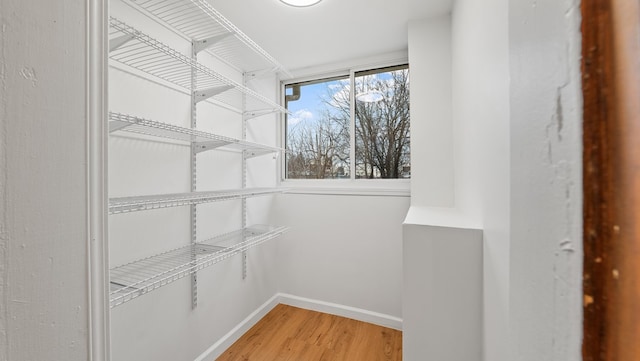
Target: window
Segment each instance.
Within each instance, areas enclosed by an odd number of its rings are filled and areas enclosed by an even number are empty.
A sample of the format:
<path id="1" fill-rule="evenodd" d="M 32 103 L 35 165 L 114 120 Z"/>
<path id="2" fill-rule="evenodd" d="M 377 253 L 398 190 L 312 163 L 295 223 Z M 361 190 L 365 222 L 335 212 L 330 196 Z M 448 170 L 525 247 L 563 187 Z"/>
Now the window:
<path id="1" fill-rule="evenodd" d="M 285 166 L 287 179 L 361 179 L 410 178 L 409 73 L 407 64 L 393 67 L 356 72 L 349 76 L 334 77 L 285 85 L 285 105 L 291 114 L 286 117 L 286 144 L 287 152 Z M 352 94 L 351 88 L 357 90 Z"/>

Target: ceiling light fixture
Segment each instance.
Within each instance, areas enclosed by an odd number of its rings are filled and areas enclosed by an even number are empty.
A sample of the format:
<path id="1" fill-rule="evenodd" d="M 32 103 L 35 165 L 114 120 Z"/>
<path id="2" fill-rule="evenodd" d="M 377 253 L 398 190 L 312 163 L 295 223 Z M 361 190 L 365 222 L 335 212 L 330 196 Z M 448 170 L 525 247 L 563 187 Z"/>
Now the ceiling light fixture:
<path id="1" fill-rule="evenodd" d="M 356 100 L 367 103 L 374 103 L 380 101 L 384 99 L 384 95 L 379 91 L 370 91 L 362 93 L 356 95 Z"/>
<path id="2" fill-rule="evenodd" d="M 322 0 L 279 0 L 286 4 L 291 6 L 300 7 L 305 7 L 314 5 L 319 3 Z"/>

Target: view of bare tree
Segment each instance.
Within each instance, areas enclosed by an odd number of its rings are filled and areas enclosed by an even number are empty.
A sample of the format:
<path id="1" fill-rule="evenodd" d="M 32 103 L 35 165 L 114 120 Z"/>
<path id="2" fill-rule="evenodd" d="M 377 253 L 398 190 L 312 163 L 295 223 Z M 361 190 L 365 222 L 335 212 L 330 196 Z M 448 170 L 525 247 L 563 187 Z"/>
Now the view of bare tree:
<path id="1" fill-rule="evenodd" d="M 367 178 L 397 178 L 408 177 L 410 172 L 409 103 L 409 88 L 408 69 L 388 72 L 389 78 L 381 78 L 369 75 L 364 75 L 356 78 L 357 93 L 378 95 L 379 99 L 373 101 L 356 101 L 355 108 L 355 123 L 356 177 Z"/>
<path id="2" fill-rule="evenodd" d="M 410 177 L 409 100 L 409 86 L 408 69 L 402 68 L 384 72 L 384 76 L 371 72 L 356 73 L 355 84 L 356 89 L 355 116 L 355 178 L 406 178 Z M 323 109 L 318 120 L 310 122 L 300 121 L 293 126 L 288 126 L 287 141 L 287 178 L 299 179 L 349 178 L 350 160 L 350 136 L 351 118 L 350 85 L 348 79 L 327 83 L 326 92 L 321 99 Z"/>
<path id="3" fill-rule="evenodd" d="M 345 167 L 348 171 L 349 145 L 348 126 L 328 120 L 316 124 L 302 123 L 296 128 L 294 133 L 289 135 L 287 164 L 288 178 L 302 179 L 307 178 L 313 179 L 336 178 L 345 176 Z M 331 119 L 328 115 L 326 119 Z"/>

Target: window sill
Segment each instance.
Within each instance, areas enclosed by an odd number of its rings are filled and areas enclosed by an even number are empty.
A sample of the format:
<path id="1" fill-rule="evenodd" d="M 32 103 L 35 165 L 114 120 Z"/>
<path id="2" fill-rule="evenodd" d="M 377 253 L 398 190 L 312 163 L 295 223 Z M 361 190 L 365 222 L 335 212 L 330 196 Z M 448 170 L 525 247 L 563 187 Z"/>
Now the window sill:
<path id="1" fill-rule="evenodd" d="M 287 189 L 284 193 L 293 194 L 320 195 L 368 196 L 410 197 L 411 193 L 410 188 L 410 180 L 406 179 L 396 179 L 392 180 L 294 180 L 282 180 L 281 186 Z"/>

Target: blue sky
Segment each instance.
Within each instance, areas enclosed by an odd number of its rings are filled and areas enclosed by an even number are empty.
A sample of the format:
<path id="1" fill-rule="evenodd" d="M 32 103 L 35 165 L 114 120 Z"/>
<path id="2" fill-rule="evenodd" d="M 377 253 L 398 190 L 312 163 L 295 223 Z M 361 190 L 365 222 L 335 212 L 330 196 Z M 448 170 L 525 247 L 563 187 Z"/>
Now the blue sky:
<path id="1" fill-rule="evenodd" d="M 307 124 L 312 124 L 320 120 L 321 115 L 323 111 L 328 106 L 322 101 L 330 96 L 328 90 L 334 91 L 334 95 L 343 92 L 348 91 L 348 87 L 344 86 L 349 82 L 348 77 L 339 79 L 331 80 L 323 82 L 301 85 L 301 96 L 299 100 L 288 102 L 288 108 L 292 114 L 288 118 L 288 126 L 290 131 L 297 125 L 303 122 Z M 364 82 L 370 84 L 376 80 L 391 81 L 391 72 L 383 71 L 378 73 L 356 76 L 356 84 L 361 84 Z M 292 94 L 291 89 L 287 89 L 287 94 Z"/>
<path id="2" fill-rule="evenodd" d="M 328 87 L 342 87 L 340 84 L 341 80 L 335 80 L 329 82 L 317 83 L 301 86 L 301 96 L 299 100 L 295 101 L 290 101 L 288 104 L 288 108 L 293 115 L 288 117 L 288 126 L 291 127 L 296 125 L 301 122 L 317 122 L 319 119 L 323 109 L 327 106 L 322 100 L 328 96 Z"/>

